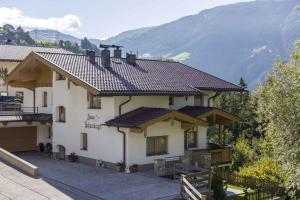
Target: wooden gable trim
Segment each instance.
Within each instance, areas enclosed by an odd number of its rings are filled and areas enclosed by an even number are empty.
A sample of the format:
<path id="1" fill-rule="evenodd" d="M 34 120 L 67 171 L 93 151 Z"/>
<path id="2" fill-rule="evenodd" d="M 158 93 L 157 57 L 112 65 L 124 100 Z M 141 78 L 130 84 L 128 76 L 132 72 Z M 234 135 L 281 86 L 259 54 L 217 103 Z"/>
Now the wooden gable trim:
<path id="1" fill-rule="evenodd" d="M 217 115 L 221 116 L 230 120 L 234 122 L 240 122 L 240 118 L 229 113 L 223 111 L 219 109 L 216 108 L 212 110 L 203 114 L 200 115 L 196 118 L 205 118 L 211 116 L 212 114 L 214 118 Z"/>
<path id="2" fill-rule="evenodd" d="M 99 93 L 98 89 L 83 81 L 64 70 L 53 63 L 43 58 L 37 54 L 33 52 L 31 52 L 20 64 L 15 67 L 9 75 L 5 78 L 5 82 L 9 84 L 12 80 L 14 77 L 18 76 L 18 72 L 25 68 L 28 63 L 29 62 L 34 59 L 38 60 L 39 61 L 49 67 L 50 67 L 51 70 L 56 72 L 66 77 L 71 81 L 78 85 L 80 85 L 84 88 L 88 90 L 90 92 L 95 95 L 98 95 Z M 37 87 L 37 85 L 34 85 L 34 87 Z M 21 85 L 21 83 L 18 84 Z"/>
<path id="3" fill-rule="evenodd" d="M 138 126 L 140 127 L 143 129 L 144 129 L 149 126 L 156 123 L 169 119 L 174 119 L 178 120 L 182 122 L 191 124 L 194 126 L 198 126 L 198 125 L 206 127 L 208 127 L 208 123 L 207 122 L 200 119 L 195 118 L 185 114 L 181 113 L 177 111 L 173 111 L 164 115 L 148 121 Z"/>

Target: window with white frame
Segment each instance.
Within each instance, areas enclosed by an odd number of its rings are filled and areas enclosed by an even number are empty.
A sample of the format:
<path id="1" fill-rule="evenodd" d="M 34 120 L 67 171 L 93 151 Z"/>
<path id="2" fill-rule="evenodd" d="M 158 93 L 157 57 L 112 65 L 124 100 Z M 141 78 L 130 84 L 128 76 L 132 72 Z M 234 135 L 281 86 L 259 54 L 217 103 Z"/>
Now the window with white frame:
<path id="1" fill-rule="evenodd" d="M 87 133 L 81 133 L 80 135 L 80 139 L 81 145 L 80 143 L 81 147 L 80 146 L 81 150 L 87 150 L 88 146 L 87 147 L 88 143 L 88 140 L 87 142 L 88 138 Z"/>
<path id="2" fill-rule="evenodd" d="M 147 148 L 146 152 L 147 156 L 160 155 L 167 154 L 168 144 L 168 137 L 166 136 L 157 136 L 155 137 L 147 137 L 146 140 Z"/>

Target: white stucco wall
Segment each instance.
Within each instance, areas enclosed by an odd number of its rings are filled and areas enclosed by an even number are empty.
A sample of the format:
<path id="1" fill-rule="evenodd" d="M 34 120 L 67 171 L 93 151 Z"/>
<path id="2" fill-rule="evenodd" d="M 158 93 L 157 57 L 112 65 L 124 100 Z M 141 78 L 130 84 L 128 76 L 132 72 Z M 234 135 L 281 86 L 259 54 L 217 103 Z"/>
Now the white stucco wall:
<path id="1" fill-rule="evenodd" d="M 118 132 L 116 127 L 108 127 L 103 125 L 106 121 L 114 118 L 119 115 L 119 105 L 129 99 L 125 96 L 105 97 L 101 98 L 102 109 L 88 109 L 87 92 L 84 88 L 70 83 L 70 88 L 68 88 L 68 80 L 55 81 L 55 74 L 53 77 L 53 104 L 52 109 L 54 121 L 53 124 L 53 148 L 54 152 L 58 152 L 57 145 L 63 145 L 66 149 L 66 155 L 74 152 L 81 156 L 96 159 L 100 159 L 105 161 L 114 163 L 123 161 L 123 138 L 122 134 Z M 180 122 L 174 121 L 173 126 L 170 122 L 160 122 L 153 125 L 149 126 L 147 132 L 148 136 L 155 136 L 168 135 L 168 154 L 160 156 L 146 156 L 146 140 L 143 133 L 135 133 L 129 132 L 129 129 L 123 128 L 121 129 L 126 132 L 127 142 L 127 164 L 145 164 L 152 163 L 154 159 L 166 157 L 179 156 L 184 155 L 184 130 L 181 129 Z M 168 96 L 133 96 L 131 101 L 122 107 L 122 114 L 143 106 L 150 107 L 158 107 L 169 108 L 169 103 Z M 66 111 L 66 123 L 56 122 L 56 108 L 59 106 L 64 106 Z M 199 146 L 203 148 L 206 143 L 206 129 L 200 126 L 198 135 Z M 178 97 L 175 102 L 177 106 L 193 105 L 194 97 L 188 97 L 187 101 L 184 97 Z M 80 133 L 87 133 L 88 139 L 88 150 L 80 150 Z M 89 115 L 96 118 L 88 121 L 100 125 L 102 124 L 101 128 L 86 128 L 85 123 Z"/>
<path id="2" fill-rule="evenodd" d="M 53 106 L 52 110 L 54 119 L 53 126 L 53 143 L 54 151 L 57 151 L 56 146 L 59 145 L 63 145 L 66 149 L 66 154 L 69 154 L 73 152 L 81 156 L 96 159 L 101 159 L 110 162 L 118 162 L 122 160 L 122 144 L 122 135 L 116 131 L 115 127 L 102 126 L 99 130 L 95 128 L 85 128 L 85 122 L 87 119 L 88 115 L 96 117 L 95 122 L 97 124 L 102 124 L 108 120 L 114 118 L 114 97 L 104 97 L 101 99 L 102 103 L 102 109 L 88 109 L 87 92 L 84 88 L 70 84 L 70 89 L 68 89 L 67 80 L 58 81 L 54 80 L 53 83 Z M 66 110 L 66 123 L 56 122 L 56 106 L 64 106 Z M 80 133 L 87 133 L 88 137 L 88 150 L 80 150 Z"/>
<path id="3" fill-rule="evenodd" d="M 36 107 L 38 107 L 38 112 L 41 113 L 52 113 L 52 103 L 53 105 L 52 98 L 52 87 L 39 87 L 41 88 L 36 88 Z M 47 105 L 48 106 L 44 107 L 43 102 L 43 93 L 46 92 L 47 92 Z"/>
<path id="4" fill-rule="evenodd" d="M 128 137 L 127 157 L 127 161 L 129 165 L 136 164 L 146 164 L 153 163 L 155 159 L 184 155 L 184 131 L 181 127 L 181 122 L 175 121 L 172 126 L 171 120 L 164 122 L 160 122 L 152 125 L 147 128 L 147 137 L 156 136 L 168 136 L 168 154 L 163 155 L 149 156 L 146 155 L 146 138 L 144 137 L 144 133 L 137 133 L 129 132 Z"/>
<path id="5" fill-rule="evenodd" d="M 207 148 L 207 127 L 198 126 L 198 130 L 197 137 L 198 135 L 197 141 L 197 145 L 199 149 L 203 149 Z"/>
<path id="6" fill-rule="evenodd" d="M 174 104 L 173 109 L 177 109 L 181 108 L 185 106 L 194 106 L 194 96 L 183 96 L 181 97 L 174 97 Z"/>
<path id="7" fill-rule="evenodd" d="M 145 107 L 164 108 L 169 108 L 169 105 L 168 96 L 133 96 L 130 102 L 129 102 L 125 105 L 122 108 L 122 114 L 144 106 Z M 115 106 L 115 116 L 118 116 L 119 114 L 119 105 L 124 102 L 128 100 L 129 97 L 125 96 L 116 96 L 115 98 L 114 96 Z"/>

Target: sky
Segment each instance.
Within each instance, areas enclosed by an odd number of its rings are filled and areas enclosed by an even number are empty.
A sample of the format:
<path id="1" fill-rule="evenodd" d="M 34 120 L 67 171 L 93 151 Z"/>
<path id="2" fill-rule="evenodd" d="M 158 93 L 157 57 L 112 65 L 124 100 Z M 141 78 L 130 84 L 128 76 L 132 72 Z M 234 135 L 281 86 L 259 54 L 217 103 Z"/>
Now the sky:
<path id="1" fill-rule="evenodd" d="M 24 29 L 53 29 L 80 37 L 85 36 L 89 38 L 105 39 L 116 35 L 122 32 L 143 27 L 156 26 L 173 21 L 181 17 L 198 13 L 202 10 L 211 8 L 217 6 L 241 2 L 251 1 L 249 0 L 0 0 L 0 26 L 8 23 L 17 26 L 21 25 Z"/>

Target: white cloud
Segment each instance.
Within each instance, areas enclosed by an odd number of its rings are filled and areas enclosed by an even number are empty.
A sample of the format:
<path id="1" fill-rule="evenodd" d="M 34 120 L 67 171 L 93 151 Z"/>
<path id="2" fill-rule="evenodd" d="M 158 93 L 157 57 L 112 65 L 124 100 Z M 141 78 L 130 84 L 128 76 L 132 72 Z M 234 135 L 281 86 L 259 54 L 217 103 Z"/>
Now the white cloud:
<path id="1" fill-rule="evenodd" d="M 24 15 L 24 13 L 20 10 L 16 8 L 0 7 L 0 26 L 4 25 L 5 24 L 10 24 L 16 26 L 21 26 L 25 29 L 53 29 L 66 33 L 72 33 L 79 34 L 78 31 L 81 25 L 81 22 L 78 16 L 72 14 L 68 14 L 60 18 L 48 18 L 46 19 L 36 18 Z"/>

